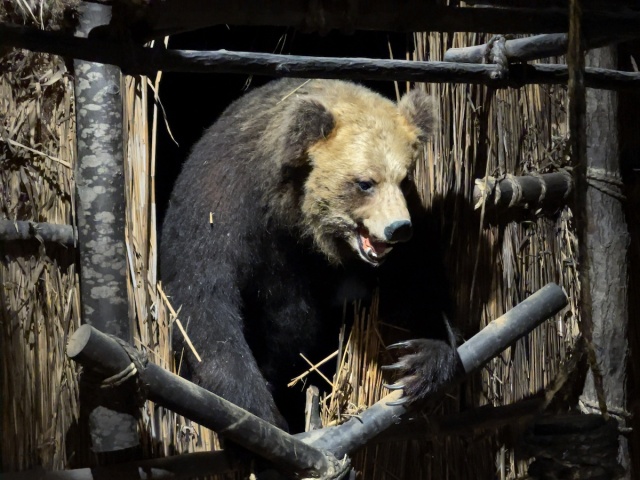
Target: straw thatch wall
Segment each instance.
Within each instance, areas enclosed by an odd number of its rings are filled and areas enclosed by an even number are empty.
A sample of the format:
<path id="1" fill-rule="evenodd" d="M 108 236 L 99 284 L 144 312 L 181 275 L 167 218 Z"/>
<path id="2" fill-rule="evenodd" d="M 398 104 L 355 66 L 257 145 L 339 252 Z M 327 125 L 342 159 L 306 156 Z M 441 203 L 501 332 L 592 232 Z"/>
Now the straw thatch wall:
<path id="1" fill-rule="evenodd" d="M 169 370 L 176 371 L 171 345 L 170 325 L 176 318 L 176 313 L 158 281 L 157 263 L 157 236 L 155 190 L 155 160 L 157 123 L 163 120 L 159 96 L 161 73 L 154 78 L 127 76 L 123 78 L 124 123 L 125 141 L 125 191 L 127 206 L 126 244 L 129 263 L 129 301 L 136 323 L 133 329 L 135 346 L 147 353 L 152 361 Z M 145 454 L 151 456 L 164 456 L 187 452 L 206 451 L 220 448 L 219 442 L 213 433 L 148 401 L 143 409 L 141 422 L 142 440 Z M 147 109 L 151 102 L 151 110 Z"/>
<path id="2" fill-rule="evenodd" d="M 1 434 L 2 467 L 8 471 L 40 466 L 51 469 L 66 468 L 69 459 L 65 437 L 78 415 L 76 372 L 65 356 L 66 339 L 79 324 L 79 301 L 74 249 L 53 245 L 45 246 L 35 241 L 31 243 L 0 243 L 0 367 L 2 379 L 1 402 L 2 421 Z M 72 224 L 74 213 L 73 197 L 74 187 L 73 170 L 75 162 L 75 114 L 73 110 L 73 82 L 61 58 L 16 50 L 0 52 L 0 218 L 62 224 Z M 0 20 L 36 25 L 41 28 L 60 28 L 62 20 L 63 2 L 23 2 L 0 3 Z"/>

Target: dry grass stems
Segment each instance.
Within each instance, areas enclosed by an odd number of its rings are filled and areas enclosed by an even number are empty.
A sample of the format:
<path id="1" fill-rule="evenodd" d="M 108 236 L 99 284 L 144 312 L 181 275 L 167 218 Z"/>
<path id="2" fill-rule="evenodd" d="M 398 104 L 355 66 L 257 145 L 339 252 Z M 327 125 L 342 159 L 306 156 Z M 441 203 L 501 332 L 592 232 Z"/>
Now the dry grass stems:
<path id="1" fill-rule="evenodd" d="M 75 366 L 68 361 L 65 354 L 66 340 L 79 324 L 80 314 L 74 251 L 62 246 L 20 242 L 1 244 L 2 260 L 0 267 L 0 374 L 2 380 L 0 441 L 3 468 L 9 471 L 41 466 L 48 469 L 62 469 L 68 466 L 75 440 L 67 440 L 67 435 L 78 417 L 79 409 Z M 70 224 L 74 222 L 74 208 L 75 122 L 73 82 L 61 58 L 26 51 L 0 49 L 0 204 L 0 217 L 5 219 Z M 22 0 L 0 3 L 0 21 L 29 24 L 45 29 L 61 28 L 62 13 L 72 2 L 37 2 Z"/>
<path id="2" fill-rule="evenodd" d="M 125 132 L 125 168 L 127 211 L 126 243 L 129 262 L 129 295 L 133 316 L 136 320 L 134 339 L 136 347 L 148 353 L 151 360 L 164 368 L 175 371 L 170 334 L 170 324 L 177 319 L 176 313 L 163 292 L 157 276 L 157 226 L 155 222 L 155 148 L 157 123 L 161 115 L 158 102 L 154 102 L 153 111 L 150 116 L 147 107 L 150 95 L 159 92 L 161 73 L 154 78 L 138 77 L 125 77 L 123 81 Z M 148 454 L 154 456 L 163 456 L 186 452 L 211 450 L 220 447 L 214 434 L 148 401 L 143 411 L 142 426 L 144 446 Z M 151 118 L 151 131 L 149 131 L 149 118 Z"/>
<path id="3" fill-rule="evenodd" d="M 180 306 L 172 306 L 159 283 L 157 269 L 158 261 L 155 189 L 155 156 L 158 121 L 165 121 L 159 99 L 161 72 L 155 78 L 137 77 L 127 77 L 123 78 L 125 136 L 125 166 L 127 213 L 126 244 L 129 261 L 129 298 L 133 316 L 136 320 L 134 338 L 135 346 L 147 352 L 151 361 L 171 371 L 178 372 L 179 366 L 175 364 L 171 343 L 171 324 L 178 321 Z M 153 457 L 174 455 L 188 452 L 209 451 L 222 448 L 215 433 L 148 401 L 144 408 L 140 427 L 145 454 Z M 148 112 L 150 94 L 154 97 L 153 112 Z M 204 357 L 208 352 L 198 352 Z"/>

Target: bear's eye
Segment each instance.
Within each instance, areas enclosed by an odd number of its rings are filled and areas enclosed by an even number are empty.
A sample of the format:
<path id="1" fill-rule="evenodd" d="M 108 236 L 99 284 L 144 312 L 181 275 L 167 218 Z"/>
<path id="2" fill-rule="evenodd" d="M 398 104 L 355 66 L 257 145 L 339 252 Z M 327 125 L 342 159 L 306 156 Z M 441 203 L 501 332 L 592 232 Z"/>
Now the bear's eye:
<path id="1" fill-rule="evenodd" d="M 362 191 L 370 191 L 373 187 L 374 185 L 372 181 L 357 181 L 355 182 L 358 188 Z"/>

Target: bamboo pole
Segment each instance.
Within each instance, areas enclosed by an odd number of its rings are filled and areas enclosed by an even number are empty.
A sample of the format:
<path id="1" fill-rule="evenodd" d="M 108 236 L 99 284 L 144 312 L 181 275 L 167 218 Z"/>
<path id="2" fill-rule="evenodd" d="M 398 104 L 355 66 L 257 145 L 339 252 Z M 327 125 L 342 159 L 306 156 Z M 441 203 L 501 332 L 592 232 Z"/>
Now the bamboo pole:
<path id="1" fill-rule="evenodd" d="M 549 206 L 559 207 L 566 204 L 566 200 L 572 192 L 573 183 L 569 172 L 563 171 L 538 175 L 515 176 L 509 175 L 503 178 L 488 177 L 476 180 L 473 192 L 473 201 L 475 210 L 480 208 L 486 203 L 486 208 L 523 208 L 535 210 Z"/>

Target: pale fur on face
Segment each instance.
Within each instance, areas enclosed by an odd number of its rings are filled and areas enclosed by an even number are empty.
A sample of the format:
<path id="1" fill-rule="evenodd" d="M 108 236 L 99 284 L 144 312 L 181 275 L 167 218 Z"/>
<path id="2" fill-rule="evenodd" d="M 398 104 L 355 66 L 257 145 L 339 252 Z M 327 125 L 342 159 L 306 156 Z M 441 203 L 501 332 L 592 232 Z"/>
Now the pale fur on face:
<path id="1" fill-rule="evenodd" d="M 397 221 L 410 221 L 410 216 L 401 186 L 414 167 L 420 141 L 426 133 L 408 118 L 420 105 L 413 102 L 400 106 L 370 91 L 351 84 L 340 84 L 346 86 L 329 99 L 322 99 L 328 111 L 334 116 L 335 126 L 328 136 L 311 146 L 308 152 L 312 167 L 305 186 L 302 210 L 305 231 L 312 236 L 317 247 L 334 263 L 340 263 L 339 242 L 345 242 L 365 261 L 376 264 L 378 259 L 366 255 L 362 246 L 363 238 L 383 246 L 381 257 L 391 250 L 391 244 L 385 244 L 385 227 Z M 373 186 L 369 192 L 363 192 L 356 182 L 370 182 Z"/>

